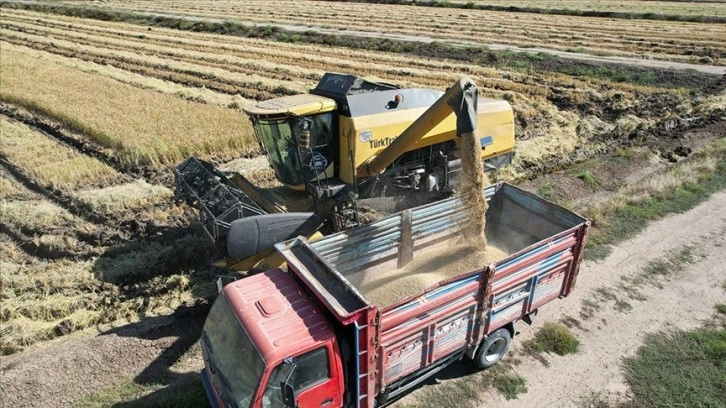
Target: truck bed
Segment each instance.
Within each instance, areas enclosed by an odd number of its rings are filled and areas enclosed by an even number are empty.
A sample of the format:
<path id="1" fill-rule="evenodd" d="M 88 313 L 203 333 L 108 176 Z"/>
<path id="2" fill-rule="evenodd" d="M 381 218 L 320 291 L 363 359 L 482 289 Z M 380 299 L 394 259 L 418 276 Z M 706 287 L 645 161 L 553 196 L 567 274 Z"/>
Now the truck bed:
<path id="1" fill-rule="evenodd" d="M 290 271 L 301 279 L 343 325 L 355 324 L 358 330 L 359 374 L 369 373 L 361 380 L 359 395 L 362 401 L 385 388 L 404 387 L 412 374 L 437 367 L 439 363 L 453 357 L 459 358 L 466 352 L 471 353 L 484 336 L 521 318 L 551 300 L 568 295 L 574 287 L 589 224 L 585 219 L 561 207 L 506 183 L 499 183 L 484 190 L 489 206 L 486 216 L 486 234 L 489 245 L 498 249 L 482 259 L 465 259 L 461 255 L 460 226 L 468 220 L 461 200 L 453 198 L 403 211 L 361 228 L 332 235 L 315 242 L 307 242 L 303 237 L 277 246 L 287 261 Z M 398 273 L 411 265 L 414 273 L 404 273 L 403 279 L 420 279 L 410 290 L 391 290 L 396 295 L 382 300 L 371 294 L 374 290 L 397 284 Z"/>

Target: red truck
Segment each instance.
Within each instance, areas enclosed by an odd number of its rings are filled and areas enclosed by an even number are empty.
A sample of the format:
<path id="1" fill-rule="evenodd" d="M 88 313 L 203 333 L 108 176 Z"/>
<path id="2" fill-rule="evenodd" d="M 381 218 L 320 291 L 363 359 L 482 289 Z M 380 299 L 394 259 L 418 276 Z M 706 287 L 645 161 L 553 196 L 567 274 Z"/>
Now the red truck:
<path id="1" fill-rule="evenodd" d="M 425 258 L 438 247 L 455 253 L 462 226 L 469 219 L 461 200 L 453 198 L 407 210 L 354 230 L 335 234 L 310 243 L 302 237 L 276 245 L 287 264 L 287 271 L 275 269 L 226 284 L 212 307 L 203 330 L 201 343 L 205 366 L 201 376 L 209 399 L 213 407 L 375 407 L 401 395 L 449 364 L 467 358 L 482 370 L 496 364 L 505 354 L 514 335 L 514 323 L 520 320 L 528 321 L 544 303 L 567 296 L 574 288 L 590 222 L 570 211 L 509 184 L 499 183 L 487 188 L 486 234 L 489 244 L 502 250 L 499 257 L 483 264 L 465 264 L 465 271 Z M 397 279 L 396 271 L 407 269 L 416 272 L 401 278 L 408 283 L 387 293 L 374 293 Z M 444 276 L 434 283 L 423 278 L 432 276 Z M 449 274 L 435 275 L 440 268 Z M 450 256 L 445 262 L 457 263 Z"/>

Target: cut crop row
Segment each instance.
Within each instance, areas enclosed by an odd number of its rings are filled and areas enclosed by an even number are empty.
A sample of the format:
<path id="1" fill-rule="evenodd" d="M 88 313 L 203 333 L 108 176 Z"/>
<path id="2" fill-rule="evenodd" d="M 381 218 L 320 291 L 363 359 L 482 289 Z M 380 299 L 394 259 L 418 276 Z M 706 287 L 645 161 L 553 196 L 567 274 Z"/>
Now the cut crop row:
<path id="1" fill-rule="evenodd" d="M 12 354 L 34 344 L 78 331 L 96 328 L 109 324 L 135 321 L 144 316 L 170 312 L 180 305 L 193 305 L 201 299 L 214 294 L 212 274 L 184 255 L 200 256 L 200 252 L 188 248 L 200 248 L 197 241 L 204 238 L 195 234 L 163 244 L 153 244 L 145 248 L 137 247 L 131 252 L 111 258 L 106 255 L 81 261 L 40 259 L 27 254 L 8 236 L 0 233 L 0 266 L 4 272 L 0 290 L 0 355 Z M 171 256 L 187 263 L 183 269 L 173 262 L 165 264 Z M 134 274 L 135 283 L 122 283 Z"/>
<path id="2" fill-rule="evenodd" d="M 638 20 L 636 24 L 631 21 L 571 16 L 557 16 L 477 10 L 441 9 L 425 7 L 310 1 L 282 1 L 251 0 L 244 3 L 198 1 L 193 2 L 163 1 L 151 3 L 136 1 L 127 2 L 111 1 L 113 8 L 138 12 L 228 20 L 232 19 L 260 23 L 272 23 L 418 36 L 485 43 L 497 43 L 563 49 L 580 49 L 584 52 L 636 56 L 656 56 L 660 58 L 697 62 L 704 57 L 719 59 L 726 57 L 726 27 L 721 24 L 671 22 Z"/>
<path id="3" fill-rule="evenodd" d="M 141 27 L 127 24 L 105 22 L 42 14 L 7 10 L 6 21 L 16 19 L 30 24 L 41 25 L 51 24 L 66 31 L 96 32 L 101 38 L 110 37 L 128 38 L 128 42 L 117 46 L 141 47 L 142 53 L 168 52 L 168 48 L 175 50 L 206 50 L 205 58 L 214 58 L 215 53 L 218 61 L 221 55 L 239 57 L 238 63 L 249 61 L 267 61 L 260 75 L 268 75 L 267 71 L 277 72 L 281 70 L 311 85 L 316 81 L 310 77 L 316 72 L 335 70 L 346 72 L 353 69 L 360 75 L 374 76 L 406 84 L 411 83 L 427 86 L 443 86 L 460 74 L 478 75 L 488 81 L 499 81 L 493 88 L 509 90 L 530 94 L 545 94 L 547 89 L 540 80 L 528 82 L 530 72 L 523 75 L 511 71 L 505 72 L 486 66 L 480 66 L 470 63 L 458 63 L 439 59 L 405 56 L 393 53 L 376 52 L 338 47 L 284 43 L 264 40 L 188 32 L 181 36 L 177 30 Z M 582 82 L 570 76 L 548 73 L 547 84 L 572 88 L 583 88 Z M 612 82 L 589 79 L 587 87 L 595 87 L 600 90 L 613 88 Z M 150 49 L 146 41 L 169 45 L 165 50 Z M 614 86 L 624 90 L 633 89 L 628 83 L 619 83 Z M 523 82 L 528 83 L 526 88 L 515 86 Z M 542 57 L 534 55 L 532 62 Z"/>
<path id="4" fill-rule="evenodd" d="M 409 5 L 429 7 L 471 9 L 514 12 L 609 18 L 682 21 L 726 23 L 726 4 L 718 1 L 675 1 L 635 0 L 600 1 L 596 0 L 539 0 L 535 3 L 525 0 L 374 0 L 323 0 L 321 1 L 333 1 Z"/>
<path id="5" fill-rule="evenodd" d="M 143 90 L 95 75 L 85 73 L 55 64 L 38 64 L 20 53 L 4 51 L 3 74 L 0 78 L 0 99 L 50 117 L 77 131 L 102 146 L 112 149 L 119 158 L 130 165 L 159 165 L 176 163 L 191 154 L 197 154 L 204 157 L 241 155 L 254 152 L 257 147 L 252 141 L 249 127 L 236 112 L 213 106 L 192 103 L 171 96 Z"/>
<path id="6" fill-rule="evenodd" d="M 50 39 L 44 36 L 0 30 L 0 34 L 7 42 L 46 51 L 65 56 L 117 67 L 134 73 L 193 87 L 210 89 L 216 92 L 231 95 L 239 95 L 244 99 L 267 99 L 276 95 L 275 90 L 284 94 L 300 92 L 284 86 L 271 84 L 272 80 L 253 75 L 248 77 L 241 77 L 230 71 L 219 72 L 221 65 L 215 66 L 196 64 L 192 65 L 166 55 L 164 59 L 157 57 L 151 57 L 143 55 L 133 55 L 127 48 L 115 47 L 108 48 L 104 47 L 90 46 L 91 42 L 78 39 L 64 40 L 70 36 L 59 35 Z"/>

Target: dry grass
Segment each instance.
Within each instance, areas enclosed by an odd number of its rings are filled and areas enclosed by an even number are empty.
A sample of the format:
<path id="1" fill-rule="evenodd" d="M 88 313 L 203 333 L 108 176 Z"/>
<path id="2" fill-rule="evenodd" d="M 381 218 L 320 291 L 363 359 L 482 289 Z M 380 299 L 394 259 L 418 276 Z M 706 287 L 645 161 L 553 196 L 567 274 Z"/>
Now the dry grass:
<path id="1" fill-rule="evenodd" d="M 136 180 L 136 181 L 119 185 L 100 188 L 84 189 L 74 193 L 74 197 L 90 205 L 90 207 L 99 212 L 106 213 L 110 213 L 116 211 L 138 209 L 143 207 L 147 207 L 155 203 L 171 199 L 173 193 L 167 188 L 162 186 L 150 184 L 143 180 Z"/>
<path id="2" fill-rule="evenodd" d="M 508 99 L 514 108 L 518 141 L 513 165 L 503 172 L 502 179 L 515 181 L 549 169 L 561 167 L 606 151 L 613 146 L 607 140 L 627 137 L 655 126 L 661 120 L 678 115 L 707 116 L 723 104 L 723 95 L 694 100 L 685 90 L 619 83 L 588 77 L 578 78 L 561 74 L 510 71 L 472 64 L 337 47 L 325 47 L 202 33 L 183 32 L 155 27 L 150 31 L 147 27 L 13 10 L 3 10 L 5 27 L 0 32 L 7 41 L 45 50 L 39 51 L 17 46 L 9 49 L 43 65 L 57 66 L 50 61 L 71 67 L 73 63 L 63 62 L 80 60 L 88 65 L 99 59 L 114 67 L 116 71 L 93 70 L 99 75 L 117 78 L 118 71 L 143 70 L 143 76 L 154 80 L 213 87 L 232 88 L 244 95 L 266 98 L 313 87 L 322 71 L 350 72 L 405 86 L 443 88 L 449 85 L 463 73 L 472 77 L 477 83 L 483 96 Z M 575 112 L 562 110 L 548 99 L 553 90 L 565 97 L 574 105 L 594 107 L 593 112 L 583 116 Z M 137 119 L 131 111 L 117 117 L 118 127 L 133 128 Z M 245 128 L 238 140 L 251 140 L 248 122 L 238 112 L 236 125 Z M 156 150 L 197 153 L 178 145 L 186 142 L 178 140 Z M 210 152 L 207 156 L 220 159 L 245 153 L 244 148 L 236 152 Z M 620 112 L 617 117 L 607 116 L 598 110 L 605 107 Z M 206 119 L 198 125 L 205 126 L 207 117 L 201 112 L 189 113 Z M 653 101 L 662 101 L 660 106 L 652 106 Z M 116 149 L 129 151 L 127 145 Z M 158 156 L 155 150 L 148 156 Z"/>
<path id="3" fill-rule="evenodd" d="M 609 0 L 605 2 L 596 0 L 539 0 L 535 3 L 527 0 L 447 0 L 451 3 L 483 5 L 492 5 L 508 7 L 512 6 L 526 8 L 535 6 L 542 9 L 560 9 L 587 11 L 598 11 L 632 13 L 647 13 L 690 16 L 726 16 L 726 4 L 721 2 L 697 1 L 673 2 L 675 1 Z"/>
<path id="4" fill-rule="evenodd" d="M 239 113 L 213 106 L 204 105 L 181 100 L 172 96 L 146 91 L 99 76 L 81 72 L 57 64 L 45 64 L 21 54 L 3 50 L 3 74 L 0 78 L 0 99 L 48 116 L 81 133 L 103 146 L 113 149 L 120 159 L 130 164 L 154 165 L 158 166 L 175 163 L 190 155 L 198 155 L 204 157 L 238 155 L 255 151 L 248 123 Z"/>
<path id="5" fill-rule="evenodd" d="M 597 259 L 607 256 L 610 249 L 609 245 L 627 239 L 640 231 L 651 221 L 659 219 L 670 213 L 686 211 L 704 200 L 713 193 L 726 187 L 726 139 L 721 138 L 695 153 L 687 160 L 634 184 L 630 184 L 614 193 L 595 199 L 574 202 L 571 207 L 592 221 L 594 228 L 590 234 L 586 256 Z"/>
<path id="6" fill-rule="evenodd" d="M 27 226 L 37 225 L 47 229 L 66 227 L 72 227 L 75 231 L 82 230 L 86 231 L 93 230 L 94 226 L 77 218 L 61 207 L 46 201 L 38 199 L 23 201 L 6 201 L 0 204 L 0 214 L 2 212 L 3 222 L 14 225 Z"/>
<path id="7" fill-rule="evenodd" d="M 190 280 L 191 271 L 172 272 L 168 275 L 153 276 L 148 281 L 138 284 L 135 292 L 128 293 L 121 287 L 105 282 L 99 274 L 98 260 L 80 261 L 65 260 L 45 261 L 29 256 L 20 250 L 12 241 L 0 235 L 0 309 L 0 355 L 16 352 L 36 343 L 74 332 L 89 329 L 101 324 L 137 320 L 144 315 L 170 312 L 180 305 L 196 298 L 214 293 L 211 277 L 205 275 L 201 281 Z M 159 272 L 157 261 L 146 256 L 114 266 L 117 280 L 132 273 L 143 273 L 150 276 Z M 154 246 L 153 250 L 169 251 L 163 246 Z"/>
<path id="8" fill-rule="evenodd" d="M 62 190 L 74 189 L 91 183 L 108 183 L 121 176 L 110 167 L 95 159 L 81 154 L 34 130 L 21 123 L 0 118 L 0 133 L 3 137 L 0 141 L 0 150 L 11 163 L 20 169 L 39 184 L 47 188 Z"/>
<path id="9" fill-rule="evenodd" d="M 225 107 L 234 106 L 242 107 L 253 102 L 238 95 L 228 95 L 204 88 L 187 86 L 173 82 L 139 74 L 108 65 L 100 64 L 76 58 L 70 58 L 8 43 L 3 43 L 3 49 L 12 51 L 26 55 L 31 58 L 43 60 L 68 67 L 76 70 L 109 78 L 119 82 L 131 85 L 139 88 L 151 90 L 161 93 L 171 95 L 192 101 Z"/>
<path id="10" fill-rule="evenodd" d="M 17 184 L 10 180 L 4 173 L 0 173 L 0 200 L 7 200 L 27 198 L 26 192 L 19 188 Z"/>

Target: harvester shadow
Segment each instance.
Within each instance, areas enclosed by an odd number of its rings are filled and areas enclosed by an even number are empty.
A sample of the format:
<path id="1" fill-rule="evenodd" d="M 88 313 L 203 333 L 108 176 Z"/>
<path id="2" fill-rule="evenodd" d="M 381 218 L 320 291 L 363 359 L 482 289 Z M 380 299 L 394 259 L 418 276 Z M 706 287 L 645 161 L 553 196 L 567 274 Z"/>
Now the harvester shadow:
<path id="1" fill-rule="evenodd" d="M 194 223 L 190 226 L 169 228 L 152 235 L 142 236 L 107 249 L 95 262 L 92 267 L 93 274 L 103 283 L 106 306 L 110 321 L 126 318 L 134 318 L 140 321 L 106 331 L 102 335 L 136 338 L 145 341 L 129 343 L 131 347 L 151 348 L 138 353 L 153 356 L 145 367 L 134 376 L 133 382 L 141 385 L 168 386 L 136 400 L 120 403 L 114 406 L 169 406 L 164 401 L 169 389 L 186 390 L 183 384 L 192 384 L 198 374 L 173 369 L 174 365 L 193 348 L 200 338 L 203 324 L 216 291 L 215 280 L 219 274 L 229 273 L 211 265 L 216 255 L 214 246 L 198 225 Z M 167 302 L 172 302 L 182 294 L 193 297 L 169 315 L 158 315 Z"/>

